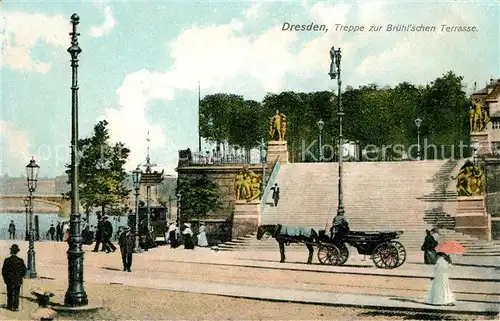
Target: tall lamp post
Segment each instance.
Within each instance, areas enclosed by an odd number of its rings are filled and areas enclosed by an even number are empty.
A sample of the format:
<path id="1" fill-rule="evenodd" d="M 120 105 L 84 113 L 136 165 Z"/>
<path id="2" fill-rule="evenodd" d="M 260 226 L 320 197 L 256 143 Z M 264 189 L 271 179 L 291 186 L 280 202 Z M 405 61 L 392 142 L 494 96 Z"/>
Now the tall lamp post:
<path id="1" fill-rule="evenodd" d="M 333 45 L 330 50 L 330 55 L 331 61 L 329 74 L 331 79 L 337 78 L 337 85 L 338 89 L 337 98 L 337 108 L 338 110 L 337 115 L 339 118 L 339 126 L 338 149 L 338 205 L 337 214 L 339 215 L 344 214 L 343 195 L 343 185 L 342 187 L 343 173 L 342 167 L 343 161 L 343 136 L 342 132 L 343 118 L 344 115 L 341 100 L 341 84 L 342 86 L 341 77 L 341 50 L 339 47 L 336 51 Z"/>
<path id="2" fill-rule="evenodd" d="M 319 130 L 319 161 L 322 162 L 323 162 L 323 156 L 322 139 L 322 131 L 324 127 L 324 123 L 321 118 L 317 123 Z"/>
<path id="3" fill-rule="evenodd" d="M 266 150 L 264 146 L 264 139 L 262 139 L 261 142 L 260 159 L 262 167 L 262 179 L 261 192 L 263 195 L 266 184 L 266 158 L 267 154 Z"/>
<path id="4" fill-rule="evenodd" d="M 139 167 L 137 167 L 133 172 L 133 183 L 135 191 L 135 247 L 134 252 L 141 252 L 141 250 L 139 242 L 139 206 L 140 184 L 140 180 L 142 172 L 141 171 Z"/>
<path id="5" fill-rule="evenodd" d="M 37 179 L 40 166 L 36 164 L 34 159 L 32 158 L 29 163 L 26 167 L 27 178 L 27 182 L 29 194 L 29 200 L 28 204 L 29 210 L 29 239 L 28 260 L 26 277 L 32 279 L 37 277 L 35 256 L 34 241 L 33 216 L 33 194 L 37 187 Z"/>
<path id="6" fill-rule="evenodd" d="M 71 45 L 67 50 L 71 56 L 72 78 L 72 84 L 71 88 L 72 94 L 72 116 L 71 155 L 71 207 L 69 237 L 69 245 L 67 253 L 68 263 L 68 287 L 64 301 L 66 306 L 73 307 L 84 306 L 88 304 L 88 300 L 87 295 L 84 289 L 84 267 L 83 263 L 84 257 L 84 252 L 82 248 L 81 223 L 81 217 L 79 211 L 79 194 L 78 171 L 78 73 L 78 56 L 82 51 L 78 43 L 78 37 L 77 26 L 79 23 L 79 17 L 75 12 L 71 17 L 72 28 L 71 37 Z"/>
<path id="7" fill-rule="evenodd" d="M 25 209 L 25 241 L 29 241 L 29 209 L 30 201 L 29 197 L 28 197 L 23 200 L 24 201 Z"/>
<path id="8" fill-rule="evenodd" d="M 177 195 L 177 224 L 180 228 L 181 220 L 181 198 L 182 196 L 179 192 Z"/>
<path id="9" fill-rule="evenodd" d="M 470 146 L 472 149 L 473 163 L 476 164 L 477 160 L 478 152 L 478 148 L 479 150 L 480 145 L 479 141 L 475 140 L 472 140 Z"/>
<path id="10" fill-rule="evenodd" d="M 421 155 L 420 135 L 420 127 L 422 123 L 422 120 L 419 118 L 418 118 L 414 120 L 417 130 L 417 138 L 418 152 L 417 156 L 418 160 L 422 160 Z"/>

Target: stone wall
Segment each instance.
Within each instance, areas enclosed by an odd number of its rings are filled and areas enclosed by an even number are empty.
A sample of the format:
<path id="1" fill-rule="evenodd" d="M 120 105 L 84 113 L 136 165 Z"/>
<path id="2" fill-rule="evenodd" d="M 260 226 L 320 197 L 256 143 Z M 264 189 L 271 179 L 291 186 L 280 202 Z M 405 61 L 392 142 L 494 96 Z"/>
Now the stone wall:
<path id="1" fill-rule="evenodd" d="M 243 168 L 243 165 L 214 165 L 209 164 L 205 165 L 189 165 L 179 166 L 177 169 L 179 181 L 193 175 L 205 174 L 216 183 L 218 184 L 220 191 L 222 205 L 221 209 L 216 212 L 211 214 L 210 218 L 227 220 L 225 219 L 230 219 L 234 211 L 235 205 L 234 179 L 236 174 Z M 262 165 L 248 165 L 248 169 L 260 175 L 262 174 Z"/>
<path id="2" fill-rule="evenodd" d="M 500 159 L 487 159 L 486 162 L 487 192 L 487 212 L 491 217 L 492 239 L 496 240 L 500 240 Z"/>

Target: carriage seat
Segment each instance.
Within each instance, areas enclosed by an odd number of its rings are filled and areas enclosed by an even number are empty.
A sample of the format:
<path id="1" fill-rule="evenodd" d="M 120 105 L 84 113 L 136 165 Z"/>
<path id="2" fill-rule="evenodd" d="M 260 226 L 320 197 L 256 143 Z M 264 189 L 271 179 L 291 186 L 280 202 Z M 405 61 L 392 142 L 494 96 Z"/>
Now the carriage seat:
<path id="1" fill-rule="evenodd" d="M 346 235 L 349 237 L 356 237 L 377 238 L 394 238 L 398 235 L 404 234 L 403 233 L 403 231 L 387 231 L 383 232 L 373 231 L 364 232 L 358 231 L 351 231 Z"/>

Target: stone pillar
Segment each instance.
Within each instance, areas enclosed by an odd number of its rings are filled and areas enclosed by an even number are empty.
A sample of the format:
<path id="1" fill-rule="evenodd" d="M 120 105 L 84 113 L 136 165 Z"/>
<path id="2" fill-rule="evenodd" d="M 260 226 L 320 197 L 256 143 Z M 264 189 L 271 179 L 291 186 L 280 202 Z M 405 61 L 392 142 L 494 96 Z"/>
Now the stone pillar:
<path id="1" fill-rule="evenodd" d="M 457 213 L 455 219 L 455 230 L 464 234 L 477 237 L 483 240 L 491 241 L 491 219 L 486 210 L 485 201 L 484 196 L 461 196 L 457 198 Z"/>
<path id="2" fill-rule="evenodd" d="M 477 151 L 477 156 L 487 155 L 491 154 L 492 150 L 491 149 L 491 144 L 489 140 L 488 132 L 484 131 L 485 132 L 471 132 L 471 141 L 475 140 L 479 142 L 479 147 Z"/>
<path id="3" fill-rule="evenodd" d="M 245 200 L 236 200 L 233 219 L 232 236 L 233 239 L 256 232 L 261 222 L 260 207 L 260 200 L 256 200 L 249 202 Z"/>
<path id="4" fill-rule="evenodd" d="M 277 157 L 280 156 L 280 163 L 288 163 L 288 158 L 287 141 L 269 141 L 268 143 L 267 156 L 267 162 L 269 163 L 273 163 L 275 162 Z"/>

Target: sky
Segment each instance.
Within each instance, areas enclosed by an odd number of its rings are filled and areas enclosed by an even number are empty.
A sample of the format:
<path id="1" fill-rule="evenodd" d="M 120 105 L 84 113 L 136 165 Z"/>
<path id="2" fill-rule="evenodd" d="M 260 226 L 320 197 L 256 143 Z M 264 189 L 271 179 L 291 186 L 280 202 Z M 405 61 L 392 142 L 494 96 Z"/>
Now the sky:
<path id="1" fill-rule="evenodd" d="M 3 0 L 0 4 L 0 40 L 2 52 L 0 63 L 1 102 L 0 107 L 0 175 L 21 176 L 32 156 L 41 167 L 40 175 L 47 177 L 61 175 L 70 158 L 69 149 L 71 138 L 71 75 L 70 56 L 66 50 L 70 46 L 71 16 L 74 12 L 80 16 L 79 43 L 83 51 L 79 57 L 79 138 L 89 136 L 98 120 L 108 120 L 112 141 L 122 141 L 131 151 L 126 169 L 131 170 L 144 161 L 149 143 L 151 160 L 168 174 L 174 174 L 179 149 L 198 149 L 197 123 L 198 81 L 201 88 L 201 96 L 222 92 L 242 95 L 247 99 L 261 101 L 266 93 L 287 91 L 310 92 L 336 89 L 336 82 L 327 75 L 330 64 L 329 50 L 333 46 L 342 50 L 342 86 L 359 86 L 374 83 L 393 86 L 403 81 L 423 86 L 449 70 L 463 77 L 469 94 L 477 81 L 478 90 L 492 78 L 500 78 L 500 1 L 447 0 L 437 1 L 208 1 L 138 1 L 15 1 Z M 435 32 L 387 31 L 387 24 L 436 26 Z M 324 24 L 329 31 L 283 31 L 283 24 Z M 449 26 L 474 26 L 476 31 L 448 32 L 440 30 L 443 23 Z M 365 27 L 363 31 L 352 32 L 339 30 L 338 25 Z M 371 25 L 382 26 L 381 31 L 369 31 Z"/>

